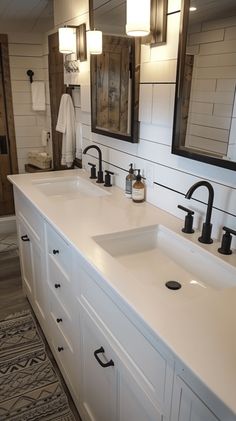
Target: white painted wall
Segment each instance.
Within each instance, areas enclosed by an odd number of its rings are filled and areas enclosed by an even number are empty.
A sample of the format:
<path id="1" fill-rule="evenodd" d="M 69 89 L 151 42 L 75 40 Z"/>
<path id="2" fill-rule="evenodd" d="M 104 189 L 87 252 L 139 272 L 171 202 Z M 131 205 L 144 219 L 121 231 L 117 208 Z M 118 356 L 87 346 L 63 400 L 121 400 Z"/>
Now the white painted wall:
<path id="1" fill-rule="evenodd" d="M 206 209 L 207 193 L 205 188 L 198 189 L 193 196 L 202 202 L 194 200 L 188 201 L 183 197 L 192 184 L 202 179 L 209 180 L 213 185 L 215 192 L 215 197 L 213 215 L 213 235 L 218 239 L 221 235 L 221 229 L 223 225 L 229 226 L 236 229 L 236 172 L 202 163 L 171 154 L 171 150 L 176 72 L 178 39 L 180 0 L 169 0 L 169 13 L 177 12 L 168 16 L 168 36 L 166 45 L 152 49 L 148 46 L 142 46 L 141 61 L 140 106 L 140 139 L 138 144 L 130 144 L 126 142 L 95 134 L 91 132 L 89 59 L 86 63 L 81 63 L 79 82 L 81 86 L 81 108 L 77 112 L 77 116 L 82 123 L 83 147 L 93 143 L 100 146 L 103 154 L 104 168 L 114 171 L 114 183 L 124 189 L 128 166 L 132 162 L 143 171 L 144 176 L 148 176 L 146 197 L 147 201 L 183 219 L 183 213 L 177 209 L 177 205 L 181 204 L 191 208 L 195 211 L 195 226 L 199 228 L 204 217 Z M 84 157 L 84 165 L 87 166 L 87 160 L 97 162 L 96 151 Z M 83 15 L 83 17 L 88 19 L 88 15 Z M 234 238 L 234 247 L 236 247 L 236 242 Z"/>

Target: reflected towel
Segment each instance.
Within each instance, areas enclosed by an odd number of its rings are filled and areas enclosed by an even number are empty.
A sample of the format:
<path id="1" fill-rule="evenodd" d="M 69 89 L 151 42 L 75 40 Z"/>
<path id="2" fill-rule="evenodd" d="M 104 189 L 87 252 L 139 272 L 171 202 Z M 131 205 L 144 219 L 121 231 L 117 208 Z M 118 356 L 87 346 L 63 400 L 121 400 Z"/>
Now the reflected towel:
<path id="1" fill-rule="evenodd" d="M 32 106 L 32 109 L 35 111 L 44 111 L 46 110 L 46 106 L 45 87 L 45 83 L 42 81 L 38 81 L 36 82 L 32 82 L 31 85 Z"/>
<path id="2" fill-rule="evenodd" d="M 61 98 L 56 129 L 56 131 L 63 133 L 62 142 L 62 151 L 61 164 L 67 166 L 68 168 L 71 167 L 75 158 L 76 147 L 75 124 L 75 114 L 74 107 L 71 96 L 68 94 L 63 94 Z"/>
<path id="3" fill-rule="evenodd" d="M 77 123 L 76 134 L 76 158 L 78 159 L 82 159 L 82 125 L 79 121 L 79 123 Z"/>

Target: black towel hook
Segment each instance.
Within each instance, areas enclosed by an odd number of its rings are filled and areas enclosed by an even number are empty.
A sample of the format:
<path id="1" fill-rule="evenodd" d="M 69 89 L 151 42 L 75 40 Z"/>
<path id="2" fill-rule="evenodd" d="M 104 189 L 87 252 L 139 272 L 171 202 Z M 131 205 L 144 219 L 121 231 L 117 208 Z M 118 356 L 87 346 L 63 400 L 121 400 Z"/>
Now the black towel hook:
<path id="1" fill-rule="evenodd" d="M 34 82 L 33 81 L 34 72 L 33 71 L 29 69 L 30 70 L 26 70 L 28 71 L 26 72 L 30 79 L 30 83 Z"/>

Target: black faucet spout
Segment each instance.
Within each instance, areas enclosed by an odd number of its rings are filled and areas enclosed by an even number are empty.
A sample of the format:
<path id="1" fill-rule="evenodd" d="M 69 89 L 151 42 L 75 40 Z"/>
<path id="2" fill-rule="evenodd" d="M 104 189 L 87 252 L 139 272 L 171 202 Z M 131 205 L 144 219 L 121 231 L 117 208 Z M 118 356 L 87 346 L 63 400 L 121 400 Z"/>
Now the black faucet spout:
<path id="1" fill-rule="evenodd" d="M 98 151 L 99 161 L 99 168 L 98 172 L 97 183 L 102 183 L 104 182 L 103 178 L 102 163 L 102 154 L 101 150 L 98 146 L 94 145 L 89 145 L 91 146 L 88 146 L 84 149 L 83 154 L 86 154 L 88 150 L 92 149 L 96 149 Z"/>
<path id="2" fill-rule="evenodd" d="M 203 243 L 209 244 L 213 242 L 211 238 L 211 234 L 212 228 L 211 220 L 213 204 L 214 196 L 214 190 L 212 186 L 209 182 L 203 180 L 196 183 L 189 189 L 185 196 L 188 199 L 190 199 L 195 190 L 199 187 L 204 186 L 208 189 L 209 194 L 208 199 L 207 209 L 205 222 L 203 224 L 202 230 L 202 234 L 199 238 L 198 240 Z"/>

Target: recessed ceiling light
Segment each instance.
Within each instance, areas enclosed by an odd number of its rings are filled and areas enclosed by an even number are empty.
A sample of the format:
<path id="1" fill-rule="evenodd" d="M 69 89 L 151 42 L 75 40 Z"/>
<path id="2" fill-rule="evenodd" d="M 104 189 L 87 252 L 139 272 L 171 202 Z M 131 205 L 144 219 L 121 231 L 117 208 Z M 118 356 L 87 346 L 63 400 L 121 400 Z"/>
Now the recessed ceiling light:
<path id="1" fill-rule="evenodd" d="M 196 11 L 198 9 L 196 7 L 192 6 L 188 9 L 192 12 L 192 11 Z"/>

